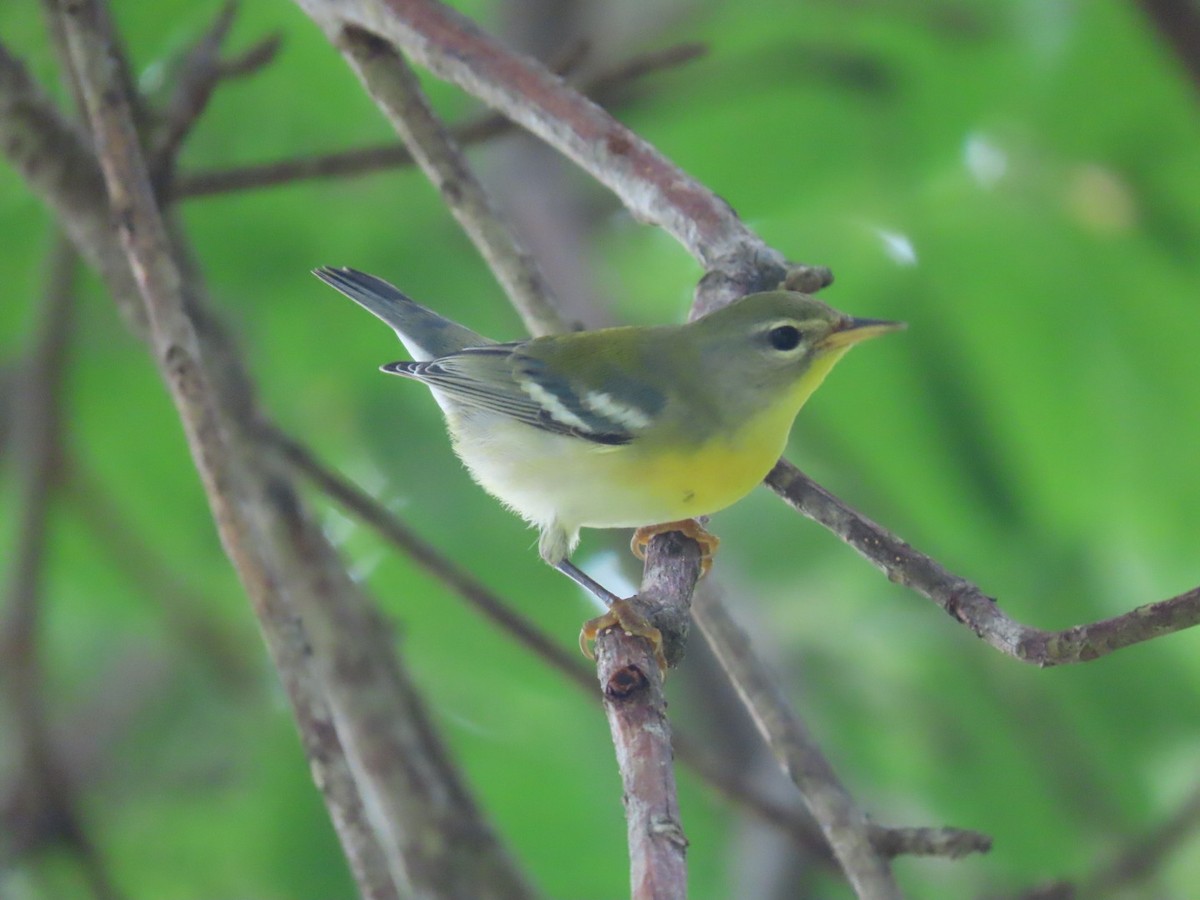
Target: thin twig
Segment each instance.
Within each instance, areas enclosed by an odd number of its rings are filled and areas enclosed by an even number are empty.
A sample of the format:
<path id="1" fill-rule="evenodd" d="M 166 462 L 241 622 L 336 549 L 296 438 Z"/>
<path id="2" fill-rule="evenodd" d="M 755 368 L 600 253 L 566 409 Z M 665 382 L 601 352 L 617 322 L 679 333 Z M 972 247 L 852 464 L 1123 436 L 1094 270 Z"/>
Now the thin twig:
<path id="1" fill-rule="evenodd" d="M 354 177 L 411 166 L 415 161 L 404 145 L 390 144 L 319 155 L 237 167 L 194 171 L 176 176 L 170 187 L 170 197 L 177 200 L 271 187 L 314 179 Z M 585 83 L 582 90 L 600 103 L 627 85 L 630 79 L 639 78 L 694 60 L 704 52 L 703 45 L 683 44 L 639 55 L 597 75 Z M 517 126 L 503 115 L 489 111 L 449 127 L 454 141 L 463 146 L 479 144 L 514 131 Z M 571 57 L 556 62 L 555 72 L 572 65 Z"/>
<path id="2" fill-rule="evenodd" d="M 222 80 L 250 75 L 269 64 L 278 52 L 282 39 L 278 33 L 263 38 L 248 50 L 229 61 L 221 59 L 221 50 L 232 26 L 238 9 L 238 0 L 226 0 L 209 27 L 182 56 L 178 64 L 171 95 L 162 113 L 162 122 L 153 142 L 152 164 L 156 183 L 173 167 L 184 142 L 203 114 L 215 89 Z"/>
<path id="3" fill-rule="evenodd" d="M 1059 631 L 1046 631 L 1017 623 L 1001 611 L 994 600 L 969 581 L 947 571 L 943 566 L 854 510 L 785 461 L 780 461 L 767 478 L 765 483 L 793 508 L 829 529 L 893 580 L 927 597 L 993 647 L 1021 661 L 1043 666 L 1086 662 L 1127 646 L 1200 624 L 1200 586 L 1169 599 L 1142 606 L 1120 616 Z"/>
<path id="4" fill-rule="evenodd" d="M 396 516 L 355 485 L 318 460 L 310 449 L 280 429 L 274 427 L 261 433 L 263 442 L 277 452 L 302 475 L 312 481 L 317 488 L 375 530 L 394 546 L 504 632 L 513 637 L 527 649 L 591 695 L 595 693 L 594 673 L 584 666 L 577 652 L 567 652 L 526 618 L 509 606 L 485 585 L 457 566 L 430 544 L 414 533 Z"/>
<path id="5" fill-rule="evenodd" d="M 687 42 L 635 56 L 592 78 L 580 89 L 582 93 L 603 105 L 605 98 L 629 85 L 642 79 L 651 74 L 667 69 L 679 67 L 700 58 L 708 53 L 708 45 L 698 42 Z"/>
<path id="6" fill-rule="evenodd" d="M 208 28 L 183 54 L 178 63 L 171 94 L 162 113 L 162 123 L 154 142 L 153 167 L 157 171 L 173 164 L 187 136 L 202 115 L 220 78 L 218 62 L 221 48 L 232 26 L 238 6 L 237 0 L 226 0 Z"/>
<path id="7" fill-rule="evenodd" d="M 405 146 L 389 144 L 231 168 L 202 169 L 182 174 L 175 178 L 170 188 L 170 198 L 175 201 L 287 185 L 308 180 L 354 177 L 411 166 L 415 162 Z M 498 116 L 484 116 L 454 130 L 455 137 L 463 144 L 475 144 L 511 130 L 511 123 Z"/>
<path id="8" fill-rule="evenodd" d="M 476 178 L 455 141 L 428 104 L 414 71 L 390 46 L 362 29 L 346 28 L 337 37 L 337 44 L 375 102 L 383 111 L 462 228 L 475 245 L 534 337 L 564 330 L 549 286 L 535 260 L 523 247 L 503 219 L 494 201 Z"/>
<path id="9" fill-rule="evenodd" d="M 737 218 L 718 196 L 667 160 L 660 152 L 537 63 L 510 51 L 458 12 L 434 0 L 296 0 L 332 36 L 351 24 L 389 41 L 436 74 L 455 83 L 554 146 L 618 196 L 636 219 L 660 225 L 679 240 L 706 270 L 702 305 L 719 304 L 751 290 L 777 286 L 785 277 L 788 268 L 780 254 L 769 247 Z"/>
<path id="10" fill-rule="evenodd" d="M 129 264 L 113 232 L 110 214 L 106 203 L 104 183 L 96 159 L 77 127 L 62 115 L 45 91 L 33 80 L 24 64 L 6 47 L 0 43 L 0 150 L 31 191 L 49 207 L 55 219 L 89 266 L 99 272 L 129 326 L 140 335 L 146 334 L 145 308 L 140 302 Z"/>
<path id="11" fill-rule="evenodd" d="M 893 858 L 904 855 L 941 857 L 951 859 L 957 859 L 974 853 L 986 853 L 991 850 L 993 842 L 990 836 L 974 830 L 954 828 L 932 828 L 888 827 L 872 824 L 869 829 L 870 839 L 877 852 L 889 858 Z"/>
<path id="12" fill-rule="evenodd" d="M 885 855 L 877 850 L 872 841 L 870 823 L 865 813 L 858 808 L 804 725 L 787 702 L 776 679 L 749 647 L 749 639 L 729 616 L 723 605 L 714 603 L 710 592 L 697 597 L 693 610 L 694 619 L 737 690 L 762 735 L 782 767 L 800 791 L 860 899 L 891 900 L 901 897 Z"/>

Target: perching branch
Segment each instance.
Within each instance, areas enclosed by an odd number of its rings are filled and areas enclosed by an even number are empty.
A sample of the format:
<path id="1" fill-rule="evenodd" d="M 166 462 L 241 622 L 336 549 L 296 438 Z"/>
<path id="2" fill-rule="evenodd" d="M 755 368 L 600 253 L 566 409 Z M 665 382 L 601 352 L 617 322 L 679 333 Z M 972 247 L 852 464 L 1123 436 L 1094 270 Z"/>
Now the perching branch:
<path id="1" fill-rule="evenodd" d="M 600 633 L 596 640 L 597 671 L 622 781 L 631 867 L 631 896 L 637 900 L 681 900 L 687 896 L 686 839 L 679 810 L 674 773 L 671 732 L 663 686 L 663 676 L 648 643 L 611 628 Z M 686 606 L 680 611 L 680 598 L 689 599 L 700 574 L 699 546 L 679 533 L 672 533 L 649 548 L 642 582 L 636 600 L 640 612 L 659 622 L 655 607 L 663 607 L 669 615 L 687 616 Z M 687 562 L 682 568 L 676 564 L 680 557 Z"/>

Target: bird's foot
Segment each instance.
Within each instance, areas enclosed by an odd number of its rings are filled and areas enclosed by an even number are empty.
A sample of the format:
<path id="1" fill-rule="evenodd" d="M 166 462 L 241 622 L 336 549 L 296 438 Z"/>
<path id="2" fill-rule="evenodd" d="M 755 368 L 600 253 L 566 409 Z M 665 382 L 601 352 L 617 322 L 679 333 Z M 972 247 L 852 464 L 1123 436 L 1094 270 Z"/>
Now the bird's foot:
<path id="1" fill-rule="evenodd" d="M 661 673 L 665 675 L 668 667 L 664 652 L 662 635 L 659 629 L 634 608 L 630 601 L 625 599 L 615 599 L 606 613 L 584 623 L 579 635 L 580 647 L 585 656 L 591 659 L 595 658 L 590 644 L 604 631 L 614 628 L 620 628 L 626 635 L 642 637 L 649 642 Z"/>
<path id="2" fill-rule="evenodd" d="M 646 559 L 646 550 L 651 539 L 659 534 L 670 532 L 679 532 L 697 542 L 701 549 L 701 578 L 708 573 L 712 566 L 712 562 L 720 542 L 719 538 L 709 532 L 695 519 L 687 519 L 637 528 L 631 541 L 631 550 L 636 557 L 642 560 Z"/>

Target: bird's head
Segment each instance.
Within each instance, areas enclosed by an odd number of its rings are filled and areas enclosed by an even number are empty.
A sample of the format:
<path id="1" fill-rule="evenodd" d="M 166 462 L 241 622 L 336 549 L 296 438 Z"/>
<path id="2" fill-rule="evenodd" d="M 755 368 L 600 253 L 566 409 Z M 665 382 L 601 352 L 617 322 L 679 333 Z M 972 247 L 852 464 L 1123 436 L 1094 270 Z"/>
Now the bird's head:
<path id="1" fill-rule="evenodd" d="M 699 331 L 705 359 L 721 372 L 720 382 L 740 392 L 780 391 L 795 394 L 799 407 L 820 383 L 836 361 L 853 345 L 876 336 L 906 327 L 903 322 L 857 318 L 845 314 L 808 295 L 789 291 L 772 291 L 748 295 L 694 322 L 693 326 Z"/>

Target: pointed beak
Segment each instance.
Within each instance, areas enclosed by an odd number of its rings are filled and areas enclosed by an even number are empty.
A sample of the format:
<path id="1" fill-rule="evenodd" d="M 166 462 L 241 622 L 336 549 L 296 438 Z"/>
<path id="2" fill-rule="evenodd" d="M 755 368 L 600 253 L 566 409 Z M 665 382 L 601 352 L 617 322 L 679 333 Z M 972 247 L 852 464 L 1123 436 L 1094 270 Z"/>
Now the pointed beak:
<path id="1" fill-rule="evenodd" d="M 858 343 L 886 333 L 905 329 L 907 325 L 903 322 L 858 318 L 846 318 L 839 323 L 835 330 L 822 340 L 818 345 L 819 349 L 826 350 L 838 348 L 847 348 Z"/>

